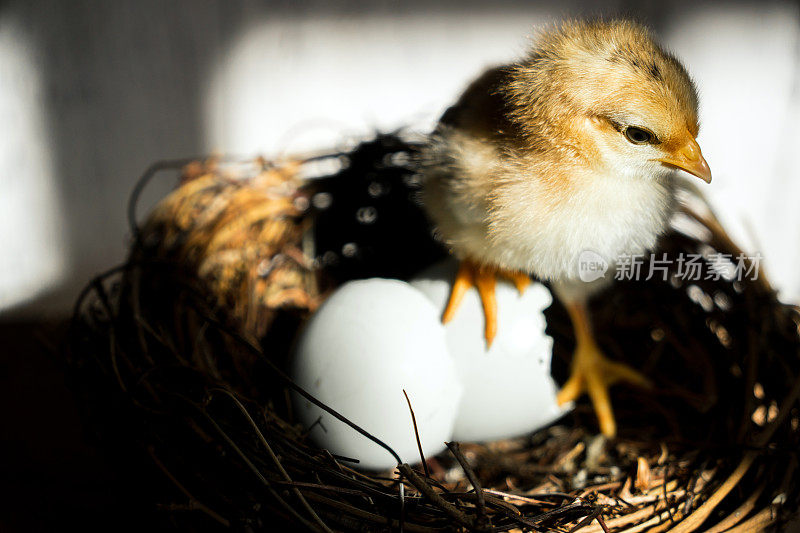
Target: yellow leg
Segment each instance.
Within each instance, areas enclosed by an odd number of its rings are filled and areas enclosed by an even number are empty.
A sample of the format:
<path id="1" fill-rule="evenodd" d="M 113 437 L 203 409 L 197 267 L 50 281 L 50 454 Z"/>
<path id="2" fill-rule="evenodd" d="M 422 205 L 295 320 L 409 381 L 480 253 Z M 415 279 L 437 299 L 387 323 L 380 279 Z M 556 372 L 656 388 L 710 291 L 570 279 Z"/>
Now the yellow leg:
<path id="1" fill-rule="evenodd" d="M 522 295 L 530 282 L 529 276 L 523 273 L 507 271 L 492 267 L 479 265 L 467 260 L 461 262 L 450 296 L 442 317 L 442 322 L 447 323 L 454 317 L 457 310 L 460 305 L 467 290 L 473 286 L 477 288 L 482 304 L 485 317 L 485 337 L 488 349 L 497 333 L 497 304 L 495 294 L 496 279 L 499 277 L 507 279 L 513 282 L 518 290 Z"/>
<path id="2" fill-rule="evenodd" d="M 626 365 L 609 360 L 603 354 L 594 339 L 587 311 L 584 305 L 572 303 L 566 306 L 573 323 L 577 344 L 572 363 L 571 376 L 558 394 L 557 401 L 559 405 L 575 400 L 585 392 L 588 393 L 594 407 L 602 433 L 608 437 L 613 437 L 616 433 L 616 425 L 608 391 L 609 386 L 620 381 L 625 381 L 644 387 L 650 387 L 649 379 Z"/>

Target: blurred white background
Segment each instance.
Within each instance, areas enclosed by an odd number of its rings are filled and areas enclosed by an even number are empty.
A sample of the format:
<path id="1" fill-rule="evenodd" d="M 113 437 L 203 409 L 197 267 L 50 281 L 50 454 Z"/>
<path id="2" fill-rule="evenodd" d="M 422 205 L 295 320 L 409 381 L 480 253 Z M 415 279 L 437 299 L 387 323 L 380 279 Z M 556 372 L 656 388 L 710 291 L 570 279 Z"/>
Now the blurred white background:
<path id="1" fill-rule="evenodd" d="M 747 250 L 764 254 L 764 266 L 785 300 L 800 301 L 800 54 L 800 8 L 791 2 L 546 2 L 358 2 L 221 0 L 160 2 L 153 0 L 130 2 L 31 0 L 5 3 L 0 11 L 0 313 L 11 316 L 66 312 L 80 287 L 94 274 L 124 259 L 127 242 L 126 198 L 137 177 L 152 161 L 216 152 L 250 155 L 334 147 L 375 130 L 411 126 L 424 132 L 467 83 L 485 67 L 519 57 L 534 26 L 569 15 L 631 14 L 653 26 L 664 44 L 681 57 L 700 88 L 702 129 L 699 139 L 715 177 L 706 189 L 733 235 Z M 145 199 L 152 203 L 172 185 L 163 181 L 152 188 Z"/>

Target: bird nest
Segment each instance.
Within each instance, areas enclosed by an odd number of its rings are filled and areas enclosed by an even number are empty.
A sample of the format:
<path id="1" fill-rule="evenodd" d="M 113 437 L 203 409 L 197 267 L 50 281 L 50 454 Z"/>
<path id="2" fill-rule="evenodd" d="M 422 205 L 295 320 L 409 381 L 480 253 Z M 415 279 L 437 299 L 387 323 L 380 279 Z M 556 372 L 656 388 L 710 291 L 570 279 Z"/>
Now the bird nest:
<path id="1" fill-rule="evenodd" d="M 800 485 L 796 481 L 800 443 L 800 315 L 797 308 L 780 303 L 762 274 L 757 280 L 724 273 L 714 262 L 721 256 L 736 257 L 741 253 L 702 204 L 684 209 L 682 230 L 675 229 L 662 239 L 654 258 L 697 254 L 702 275 L 690 282 L 676 276 L 674 260 L 665 279 L 619 281 L 592 306 L 598 340 L 608 354 L 641 370 L 654 381 L 651 391 L 617 386 L 612 392 L 620 433 L 610 442 L 599 435 L 590 405 L 584 401 L 557 423 L 520 438 L 488 443 L 449 443 L 448 451 L 435 457 L 398 457 L 384 442 L 300 389 L 282 370 L 299 327 L 333 288 L 348 280 L 369 277 L 407 278 L 445 255 L 416 202 L 419 184 L 409 165 L 417 146 L 396 134 L 381 135 L 348 151 L 277 164 L 264 161 L 181 161 L 152 166 L 133 193 L 131 216 L 135 240 L 128 262 L 94 279 L 77 302 L 67 354 L 91 426 L 139 484 L 142 502 L 160 510 L 155 518 L 188 530 L 206 530 L 211 524 L 248 531 L 274 529 L 443 531 L 747 531 L 779 527 L 798 507 Z M 313 445 L 293 414 L 290 398 L 292 389 L 385 448 L 399 463 L 394 471 L 366 473 L 357 469 L 357 457 L 340 457 Z M 574 345 L 568 314 L 557 302 L 545 312 L 554 343 L 553 376 L 563 384 Z M 158 173 L 180 178 L 180 185 L 138 226 L 134 207 L 142 187 Z"/>

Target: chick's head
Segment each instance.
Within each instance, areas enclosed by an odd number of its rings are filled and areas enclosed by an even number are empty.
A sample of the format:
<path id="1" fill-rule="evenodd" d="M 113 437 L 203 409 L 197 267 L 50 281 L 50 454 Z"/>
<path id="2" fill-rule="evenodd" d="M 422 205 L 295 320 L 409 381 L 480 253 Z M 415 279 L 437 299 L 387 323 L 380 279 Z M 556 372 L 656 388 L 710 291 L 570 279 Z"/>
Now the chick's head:
<path id="1" fill-rule="evenodd" d="M 645 176 L 663 176 L 676 167 L 710 182 L 710 170 L 695 139 L 699 131 L 697 91 L 687 72 L 677 59 L 665 51 L 655 42 L 647 29 L 629 21 L 597 22 L 567 22 L 542 34 L 530 56 L 512 69 L 504 90 L 510 106 L 510 116 L 523 133 L 530 149 L 571 155 L 618 175 Z"/>

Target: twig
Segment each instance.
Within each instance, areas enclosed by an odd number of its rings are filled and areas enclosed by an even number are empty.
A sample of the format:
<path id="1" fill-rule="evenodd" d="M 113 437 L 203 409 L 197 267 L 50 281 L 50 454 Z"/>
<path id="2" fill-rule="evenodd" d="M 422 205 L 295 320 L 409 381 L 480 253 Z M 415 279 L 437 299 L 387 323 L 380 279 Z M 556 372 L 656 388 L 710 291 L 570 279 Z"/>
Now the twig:
<path id="1" fill-rule="evenodd" d="M 469 528 L 475 528 L 474 520 L 456 507 L 445 500 L 405 462 L 397 467 L 400 472 L 407 478 L 411 484 L 425 496 L 435 505 L 441 509 L 448 515 L 462 525 Z"/>
<path id="2" fill-rule="evenodd" d="M 429 468 L 426 461 L 423 451 L 422 447 L 416 419 L 414 411 L 408 395 L 404 388 L 402 391 L 404 395 L 407 402 L 411 417 L 416 441 L 419 453 L 422 466 L 426 477 L 431 478 Z"/>
<path id="3" fill-rule="evenodd" d="M 606 527 L 611 528 L 619 528 L 634 523 L 651 516 L 659 510 L 659 506 L 657 504 L 653 504 L 623 516 L 605 522 Z M 595 533 L 602 530 L 602 526 L 590 526 L 585 529 L 585 533 Z"/>
<path id="4" fill-rule="evenodd" d="M 777 505 L 773 504 L 764 509 L 750 519 L 737 526 L 726 531 L 726 533 L 745 533 L 764 530 L 776 520 L 778 515 L 777 511 L 778 507 Z"/>
<path id="5" fill-rule="evenodd" d="M 260 441 L 283 477 L 291 484 L 293 481 L 285 469 L 258 427 L 248 412 L 238 399 L 230 391 L 223 389 L 213 389 L 209 392 L 218 391 L 228 396 L 247 419 L 251 426 L 255 431 Z M 319 525 L 321 529 L 327 533 L 333 533 L 331 529 L 324 523 L 314 510 L 308 503 L 298 488 L 295 485 L 292 489 L 301 504 L 311 516 L 314 521 Z"/>
<path id="6" fill-rule="evenodd" d="M 490 494 L 517 501 L 523 504 L 534 505 L 557 505 L 552 502 L 537 499 L 520 495 L 513 494 L 488 488 L 484 488 L 483 491 Z"/>
<path id="7" fill-rule="evenodd" d="M 400 527 L 400 522 L 380 515 L 375 514 L 353 506 L 326 497 L 315 493 L 307 494 L 308 499 L 334 508 L 340 511 L 348 513 L 360 519 L 379 524 L 393 528 Z M 434 533 L 440 531 L 439 529 L 426 527 L 418 524 L 410 523 L 406 521 L 404 525 L 405 530 L 414 533 Z"/>
<path id="8" fill-rule="evenodd" d="M 710 497 L 708 500 L 695 511 L 689 515 L 675 527 L 668 531 L 672 533 L 690 533 L 696 530 L 708 517 L 716 507 L 739 482 L 747 472 L 757 456 L 755 452 L 748 452 L 734 471 Z"/>
<path id="9" fill-rule="evenodd" d="M 487 519 L 485 501 L 482 488 L 472 468 L 466 458 L 461 451 L 458 442 L 449 442 L 445 444 L 461 466 L 470 483 L 475 491 L 477 512 L 478 516 L 476 524 L 479 529 L 482 529 L 491 523 Z"/>
<path id="10" fill-rule="evenodd" d="M 281 497 L 274 489 L 271 484 L 233 440 L 205 410 L 196 406 L 220 435 L 245 463 L 249 468 L 267 488 L 274 498 L 302 524 L 309 529 L 313 530 L 317 530 L 317 526 L 301 515 Z"/>
<path id="11" fill-rule="evenodd" d="M 598 514 L 598 516 L 596 517 L 599 524 L 605 533 L 609 533 L 609 530 L 602 516 L 602 514 Z"/>
<path id="12" fill-rule="evenodd" d="M 722 533 L 733 527 L 749 514 L 754 507 L 756 502 L 762 493 L 766 486 L 766 483 L 762 483 L 740 506 L 716 525 L 706 530 L 704 533 Z"/>
<path id="13" fill-rule="evenodd" d="M 153 446 L 148 446 L 148 453 L 156 465 L 167 477 L 188 499 L 190 508 L 199 510 L 203 512 L 226 528 L 230 527 L 230 521 L 211 509 L 207 506 L 195 498 L 174 476 L 158 458 L 155 454 Z"/>
<path id="14" fill-rule="evenodd" d="M 582 519 L 573 527 L 569 531 L 569 533 L 573 533 L 589 525 L 593 521 L 597 518 L 599 518 L 602 510 L 599 507 L 587 516 Z"/>

